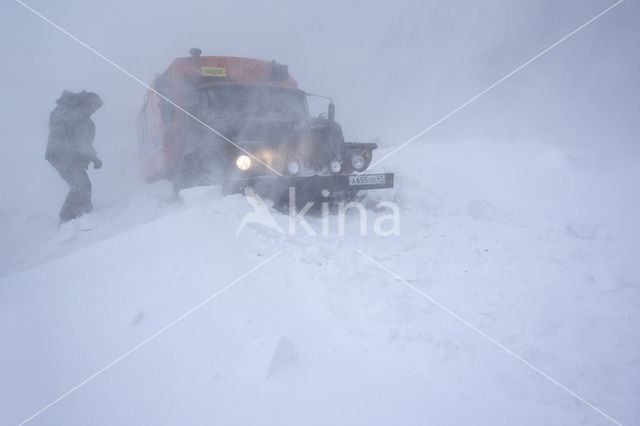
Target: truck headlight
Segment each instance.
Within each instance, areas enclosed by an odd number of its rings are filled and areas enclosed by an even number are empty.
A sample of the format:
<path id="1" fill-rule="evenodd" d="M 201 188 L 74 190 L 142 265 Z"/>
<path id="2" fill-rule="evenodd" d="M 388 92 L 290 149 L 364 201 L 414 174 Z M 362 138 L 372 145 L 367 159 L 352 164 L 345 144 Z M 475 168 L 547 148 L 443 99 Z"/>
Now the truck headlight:
<path id="1" fill-rule="evenodd" d="M 361 171 L 364 170 L 365 163 L 365 159 L 363 155 L 359 154 L 353 154 L 351 158 L 351 164 L 353 168 L 357 171 Z"/>
<path id="2" fill-rule="evenodd" d="M 251 160 L 249 156 L 245 155 L 241 155 L 237 157 L 236 161 L 236 165 L 240 170 L 244 171 L 248 170 L 251 166 Z"/>
<path id="3" fill-rule="evenodd" d="M 300 170 L 300 166 L 298 162 L 294 160 L 290 162 L 289 162 L 287 166 L 287 169 L 290 174 L 293 175 L 297 174 Z"/>
<path id="4" fill-rule="evenodd" d="M 330 169 L 332 173 L 339 173 L 341 170 L 342 169 L 342 165 L 340 161 L 336 160 L 335 160 L 330 163 Z"/>

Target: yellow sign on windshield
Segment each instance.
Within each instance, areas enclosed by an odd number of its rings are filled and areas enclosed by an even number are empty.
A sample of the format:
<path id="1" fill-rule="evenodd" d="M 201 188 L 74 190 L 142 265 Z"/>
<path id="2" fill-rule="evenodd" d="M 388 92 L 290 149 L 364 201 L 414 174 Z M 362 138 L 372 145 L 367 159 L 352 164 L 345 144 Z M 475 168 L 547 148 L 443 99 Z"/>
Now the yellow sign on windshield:
<path id="1" fill-rule="evenodd" d="M 220 67 L 205 66 L 201 67 L 202 76 L 221 77 L 226 77 L 226 68 L 224 67 Z"/>

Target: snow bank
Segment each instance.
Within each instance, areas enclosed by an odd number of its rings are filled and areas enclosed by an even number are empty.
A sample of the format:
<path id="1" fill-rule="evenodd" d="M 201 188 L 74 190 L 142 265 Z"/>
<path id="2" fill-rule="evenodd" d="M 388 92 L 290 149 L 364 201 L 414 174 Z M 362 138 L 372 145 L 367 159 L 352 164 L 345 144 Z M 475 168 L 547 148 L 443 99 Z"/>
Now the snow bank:
<path id="1" fill-rule="evenodd" d="M 629 163 L 531 144 L 474 141 L 449 144 L 414 144 L 379 166 L 397 173 L 397 188 L 368 194 L 365 203 L 373 207 L 378 200 L 393 200 L 401 209 L 401 231 L 398 237 L 359 236 L 356 215 L 348 216 L 348 236 L 307 236 L 302 229 L 294 238 L 253 224 L 236 234 L 243 215 L 251 210 L 241 195 L 221 197 L 216 188 L 196 188 L 182 193 L 182 202 L 172 201 L 161 187 L 151 187 L 123 203 L 100 209 L 86 218 L 58 229 L 44 220 L 49 237 L 3 265 L 5 271 L 23 269 L 0 280 L 0 377 L 7 386 L 0 387 L 0 424 L 16 424 L 280 250 L 278 256 L 33 420 L 33 424 L 471 424 L 608 424 L 606 419 L 358 254 L 359 249 L 619 421 L 630 423 L 640 414 L 638 396 L 640 273 L 637 267 L 638 207 L 633 180 L 638 174 Z M 320 216 L 307 217 L 312 228 L 320 229 Z M 285 226 L 288 218 L 274 210 L 274 218 Z"/>

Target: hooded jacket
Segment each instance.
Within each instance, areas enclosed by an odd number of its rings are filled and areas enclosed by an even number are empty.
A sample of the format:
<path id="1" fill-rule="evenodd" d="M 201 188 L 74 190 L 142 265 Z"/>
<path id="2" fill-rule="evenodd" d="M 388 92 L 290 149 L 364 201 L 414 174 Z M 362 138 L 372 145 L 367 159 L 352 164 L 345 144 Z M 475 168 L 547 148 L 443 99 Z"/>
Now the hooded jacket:
<path id="1" fill-rule="evenodd" d="M 58 106 L 51 112 L 49 123 L 49 136 L 45 158 L 52 163 L 78 164 L 86 168 L 96 156 L 96 151 L 93 146 L 95 134 L 95 125 L 91 119 L 91 114 L 102 105 L 100 98 L 94 93 L 85 92 L 75 93 L 64 91 L 61 96 L 56 102 Z"/>

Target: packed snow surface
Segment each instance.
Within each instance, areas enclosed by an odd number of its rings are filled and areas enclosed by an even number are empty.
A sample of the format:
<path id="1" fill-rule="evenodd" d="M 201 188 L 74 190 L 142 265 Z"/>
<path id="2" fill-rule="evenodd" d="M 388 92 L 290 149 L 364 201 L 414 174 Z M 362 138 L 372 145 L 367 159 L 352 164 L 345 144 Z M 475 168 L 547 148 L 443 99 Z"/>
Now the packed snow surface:
<path id="1" fill-rule="evenodd" d="M 348 211 L 345 236 L 339 236 L 336 210 L 331 211 L 328 235 L 321 235 L 322 215 L 317 211 L 306 216 L 315 236 L 299 225 L 291 236 L 287 213 L 270 209 L 285 233 L 253 223 L 237 230 L 251 207 L 242 195 L 222 196 L 217 186 L 186 189 L 176 202 L 166 182 L 152 184 L 124 201 L 100 203 L 100 186 L 96 187 L 97 210 L 92 214 L 58 227 L 54 211 L 33 216 L 5 218 L 6 234 L 16 237 L 15 245 L 2 256 L 0 290 L 0 425 L 18 424 L 140 344 L 147 342 L 29 421 L 32 425 L 197 424 L 271 425 L 576 424 L 612 424 L 611 420 L 552 381 L 561 384 L 616 421 L 632 425 L 640 417 L 640 301 L 638 172 L 632 159 L 618 159 L 576 150 L 529 143 L 474 142 L 414 144 L 388 159 L 376 170 L 396 172 L 396 188 L 364 194 L 368 235 L 360 235 L 358 210 Z M 375 207 L 380 200 L 397 203 L 400 214 L 399 235 L 380 237 L 373 232 L 373 222 L 389 211 Z"/>

